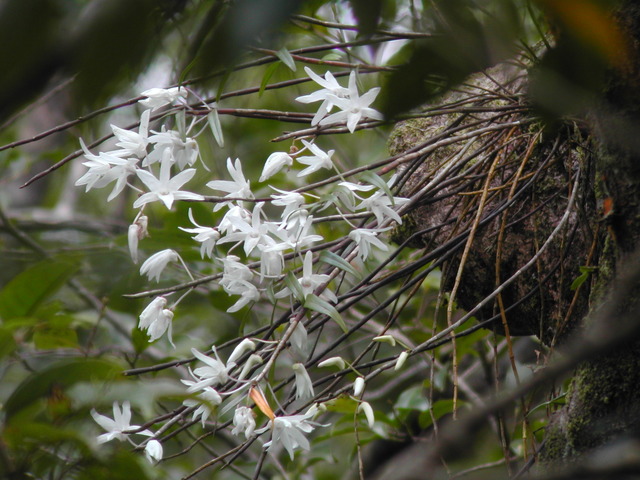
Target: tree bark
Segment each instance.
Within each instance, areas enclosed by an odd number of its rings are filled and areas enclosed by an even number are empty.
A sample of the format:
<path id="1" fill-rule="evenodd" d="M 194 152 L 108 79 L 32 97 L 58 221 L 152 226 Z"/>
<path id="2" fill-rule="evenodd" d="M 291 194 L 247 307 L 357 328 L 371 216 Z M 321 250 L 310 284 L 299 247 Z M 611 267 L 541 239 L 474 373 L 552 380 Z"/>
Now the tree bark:
<path id="1" fill-rule="evenodd" d="M 637 1 L 627 1 L 622 4 L 615 17 L 629 40 L 628 57 L 623 69 L 608 70 L 600 102 L 590 115 L 594 136 L 597 140 L 596 169 L 603 183 L 602 200 L 608 209 L 603 220 L 607 227 L 607 233 L 600 262 L 600 285 L 595 290 L 598 296 L 594 301 L 606 301 L 608 286 L 619 270 L 637 254 L 640 243 L 640 149 L 638 131 L 640 116 L 640 58 L 638 47 L 640 40 L 640 7 Z M 584 363 L 578 367 L 573 377 L 567 404 L 551 421 L 546 434 L 547 441 L 543 456 L 546 463 L 578 463 L 609 445 L 620 445 L 629 438 L 637 438 L 640 433 L 640 340 L 631 337 L 624 347 Z M 610 327 L 615 329 L 618 320 L 640 310 L 640 284 L 631 289 L 635 293 L 623 304 L 617 305 L 618 317 L 609 319 Z M 591 327 L 589 317 L 586 318 L 586 329 Z"/>
<path id="2" fill-rule="evenodd" d="M 603 71 L 602 82 L 590 95 L 582 130 L 569 121 L 551 135 L 547 129 L 519 144 L 512 139 L 532 133 L 532 124 L 522 125 L 501 138 L 491 154 L 505 157 L 491 173 L 491 158 L 475 170 L 471 159 L 462 179 L 452 180 L 459 171 L 440 180 L 441 186 L 428 193 L 393 236 L 398 243 L 409 241 L 416 247 L 441 246 L 459 234 L 471 232 L 476 237 L 468 253 L 459 242 L 457 252 L 447 258 L 443 268 L 444 286 L 448 291 L 457 287 L 457 304 L 470 311 L 506 279 L 517 273 L 530 258 L 537 256 L 536 265 L 512 283 L 478 312 L 479 319 L 501 334 L 536 335 L 551 348 L 581 331 L 595 328 L 588 313 L 609 300 L 611 285 L 619 270 L 640 252 L 640 17 L 640 1 L 628 0 L 620 4 L 613 15 L 627 42 L 624 63 Z M 640 437 L 640 339 L 634 336 L 623 346 L 579 365 L 573 375 L 566 405 L 552 417 L 547 428 L 541 459 L 549 474 L 559 465 L 578 465 L 597 454 Z M 479 119 L 486 121 L 511 101 L 491 100 L 492 112 L 455 117 L 450 114 L 437 121 L 431 119 L 401 123 L 390 140 L 392 153 L 398 153 Z M 463 151 L 447 146 L 422 158 L 420 164 L 407 167 L 403 192 L 409 195 L 419 191 Z M 490 71 L 491 91 L 501 84 L 506 98 L 513 98 L 526 90 L 527 82 L 520 73 L 501 67 Z M 640 285 L 630 285 L 631 296 L 614 308 L 618 314 L 607 321 L 614 330 L 618 321 L 640 322 Z M 533 185 L 504 212 L 489 219 L 514 194 L 500 185 L 513 181 L 521 164 L 517 161 L 528 154 L 532 160 L 518 175 L 533 178 Z M 542 255 L 536 239 L 548 238 L 568 207 L 572 209 L 561 235 L 551 241 Z M 582 267 L 589 266 L 590 277 L 576 291 L 574 282 Z M 450 105 L 463 100 L 459 93 L 452 93 L 438 103 Z M 473 191 L 478 198 L 484 192 L 501 192 L 487 196 L 484 204 L 467 200 Z M 484 207 L 483 222 L 473 233 L 476 209 Z M 469 82 L 487 93 L 486 79 L 477 76 Z M 574 207 L 567 203 L 573 185 L 579 185 Z M 487 143 L 478 139 L 468 151 L 481 151 Z M 549 55 L 549 59 L 564 49 L 563 37 Z M 555 159 L 541 174 L 535 172 L 550 156 Z M 462 96 L 467 99 L 479 93 L 473 91 Z M 583 177 L 574 184 L 578 170 Z M 460 192 L 470 195 L 461 201 Z"/>

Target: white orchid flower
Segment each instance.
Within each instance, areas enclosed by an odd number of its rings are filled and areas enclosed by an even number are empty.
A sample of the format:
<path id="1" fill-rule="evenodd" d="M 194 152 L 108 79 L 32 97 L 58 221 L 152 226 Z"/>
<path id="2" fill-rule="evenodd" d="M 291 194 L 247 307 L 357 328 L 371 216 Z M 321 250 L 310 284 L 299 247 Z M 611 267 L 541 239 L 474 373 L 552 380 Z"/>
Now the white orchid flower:
<path id="1" fill-rule="evenodd" d="M 311 379 L 306 369 L 302 363 L 295 363 L 292 367 L 295 377 L 296 398 L 305 400 L 314 397 L 314 391 Z"/>
<path id="2" fill-rule="evenodd" d="M 324 151 L 314 144 L 302 139 L 302 142 L 305 146 L 313 155 L 307 156 L 297 157 L 296 160 L 303 165 L 308 165 L 308 167 L 304 169 L 297 174 L 298 177 L 302 177 L 310 174 L 323 168 L 328 169 L 333 168 L 333 163 L 331 159 L 332 156 L 335 152 L 335 150 L 329 150 L 328 153 Z"/>
<path id="3" fill-rule="evenodd" d="M 163 457 L 163 449 L 162 445 L 158 440 L 152 439 L 146 444 L 145 449 L 145 455 L 148 461 L 152 464 L 159 462 Z"/>
<path id="4" fill-rule="evenodd" d="M 349 80 L 349 94 L 343 97 L 336 97 L 332 103 L 342 111 L 324 117 L 318 124 L 322 126 L 339 123 L 346 123 L 348 130 L 353 133 L 358 123 L 362 120 L 368 118 L 378 120 L 383 120 L 382 114 L 374 109 L 370 108 L 370 104 L 375 100 L 380 91 L 379 87 L 373 88 L 363 95 L 359 95 L 356 82 L 356 72 L 352 70 Z"/>
<path id="5" fill-rule="evenodd" d="M 148 203 L 156 201 L 162 201 L 168 209 L 171 209 L 172 205 L 175 200 L 204 200 L 203 196 L 195 193 L 179 190 L 183 185 L 192 179 L 196 172 L 196 169 L 188 169 L 184 170 L 173 177 L 171 177 L 170 171 L 172 163 L 170 160 L 171 153 L 169 149 L 165 149 L 163 153 L 163 159 L 161 163 L 159 179 L 151 173 L 145 170 L 139 169 L 136 172 L 141 181 L 147 186 L 149 192 L 143 194 L 134 202 L 133 207 L 138 208 Z"/>
<path id="6" fill-rule="evenodd" d="M 168 89 L 158 88 L 152 88 L 144 91 L 140 94 L 148 98 L 140 100 L 139 103 L 153 111 L 161 107 L 174 102 L 179 99 L 184 98 L 189 94 L 184 87 L 173 87 Z"/>
<path id="7" fill-rule="evenodd" d="M 190 220 L 195 226 L 195 228 L 178 227 L 179 229 L 189 233 L 195 234 L 192 238 L 197 242 L 201 243 L 200 252 L 202 258 L 207 257 L 212 258 L 213 250 L 221 235 L 218 229 L 199 225 L 193 218 L 192 210 L 189 208 L 188 215 Z"/>
<path id="8" fill-rule="evenodd" d="M 263 170 L 259 181 L 262 182 L 266 180 L 274 175 L 280 171 L 283 167 L 288 166 L 290 167 L 293 163 L 293 159 L 288 153 L 284 152 L 274 152 L 269 156 L 265 162 Z"/>
<path id="9" fill-rule="evenodd" d="M 253 412 L 251 408 L 244 406 L 238 406 L 234 412 L 233 423 L 234 427 L 231 432 L 234 435 L 244 434 L 247 439 L 253 434 L 256 425 Z"/>
<path id="10" fill-rule="evenodd" d="M 254 198 L 253 194 L 250 187 L 250 182 L 247 181 L 243 173 L 240 159 L 235 159 L 235 165 L 229 157 L 227 160 L 227 169 L 233 180 L 217 180 L 211 181 L 206 184 L 210 189 L 226 192 L 225 198 L 245 198 L 250 199 Z M 214 211 L 221 209 L 226 203 L 219 203 L 214 207 Z"/>
<path id="11" fill-rule="evenodd" d="M 388 251 L 389 247 L 378 238 L 379 231 L 362 228 L 351 231 L 348 236 L 350 238 L 355 242 L 358 247 L 358 252 L 362 261 L 368 259 L 371 253 L 372 247 L 375 247 L 383 251 Z"/>
<path id="12" fill-rule="evenodd" d="M 116 439 L 122 441 L 126 440 L 129 433 L 140 428 L 140 425 L 131 425 L 131 410 L 129 401 L 124 401 L 121 409 L 116 401 L 113 404 L 113 419 L 100 414 L 94 409 L 91 410 L 92 418 L 107 432 L 97 437 L 97 443 L 100 444 Z M 135 433 L 148 436 L 153 436 L 152 432 L 148 430 Z"/>
<path id="13" fill-rule="evenodd" d="M 177 261 L 179 257 L 178 253 L 171 249 L 166 249 L 156 253 L 147 259 L 142 265 L 140 269 L 140 275 L 147 275 L 150 280 L 154 279 L 159 283 L 161 274 L 169 263 Z"/>

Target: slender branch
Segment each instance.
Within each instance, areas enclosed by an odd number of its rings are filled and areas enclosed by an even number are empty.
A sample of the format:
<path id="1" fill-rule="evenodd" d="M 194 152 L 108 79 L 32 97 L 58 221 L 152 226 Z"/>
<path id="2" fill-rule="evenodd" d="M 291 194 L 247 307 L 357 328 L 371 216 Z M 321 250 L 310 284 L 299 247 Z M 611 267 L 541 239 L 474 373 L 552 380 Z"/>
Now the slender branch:
<path id="1" fill-rule="evenodd" d="M 457 445 L 467 444 L 470 437 L 489 416 L 498 411 L 505 408 L 528 393 L 562 377 L 584 361 L 591 361 L 607 353 L 640 337 L 639 307 L 636 301 L 633 307 L 621 315 L 620 310 L 621 305 L 629 305 L 629 298 L 635 298 L 634 293 L 640 284 L 640 251 L 636 250 L 625 264 L 609 290 L 611 296 L 591 314 L 590 328 L 579 334 L 563 348 L 563 355 L 555 357 L 545 368 L 534 373 L 527 381 L 523 381 L 520 385 L 493 398 L 483 408 L 479 408 L 460 418 L 454 425 L 449 425 L 441 434 L 439 444 L 427 454 L 435 461 L 444 453 Z M 615 317 L 616 328 L 611 328 L 611 322 Z M 540 478 L 557 478 L 546 474 Z M 558 478 L 577 478 L 563 476 Z"/>
<path id="2" fill-rule="evenodd" d="M 290 19 L 315 25 L 343 30 L 359 31 L 361 29 L 356 25 L 352 25 L 326 21 L 303 15 L 292 15 Z M 385 30 L 376 30 L 375 34 L 385 35 L 398 38 L 399 39 L 421 39 L 430 38 L 438 36 L 430 33 L 416 32 L 396 32 Z"/>

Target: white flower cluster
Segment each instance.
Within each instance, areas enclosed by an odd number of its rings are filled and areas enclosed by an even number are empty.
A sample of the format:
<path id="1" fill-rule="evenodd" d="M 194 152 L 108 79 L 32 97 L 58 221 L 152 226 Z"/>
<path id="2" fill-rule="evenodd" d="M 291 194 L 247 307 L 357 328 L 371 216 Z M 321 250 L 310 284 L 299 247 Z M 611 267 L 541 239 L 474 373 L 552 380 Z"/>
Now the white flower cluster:
<path id="1" fill-rule="evenodd" d="M 261 300 L 279 301 L 286 299 L 335 318 L 338 298 L 330 285 L 332 277 L 313 268 L 318 259 L 310 250 L 326 239 L 314 232 L 314 214 L 333 208 L 349 227 L 346 238 L 351 240 L 360 260 L 365 262 L 379 251 L 387 251 L 388 247 L 379 237 L 391 221 L 402 222 L 396 209 L 409 201 L 389 193 L 395 178 L 386 183 L 372 174 L 360 183 L 343 181 L 329 187 L 323 196 L 274 188 L 268 198 L 257 200 L 239 159 L 227 159 L 228 180 L 210 180 L 205 186 L 222 196 L 207 199 L 201 194 L 183 190 L 183 186 L 194 178 L 200 153 L 196 139 L 191 136 L 202 117 L 194 119 L 187 128 L 184 108 L 176 107 L 174 131 L 162 126 L 159 131 L 149 130 L 152 112 L 171 104 L 185 104 L 188 92 L 183 86 L 169 89 L 152 89 L 142 93 L 146 98 L 140 102 L 146 109 L 141 115 L 137 132 L 111 125 L 117 149 L 93 155 L 81 139 L 87 171 L 75 184 L 89 190 L 115 184 L 107 200 L 112 200 L 128 187 L 140 193 L 132 207 L 139 210 L 128 232 L 129 249 L 133 261 L 137 264 L 139 243 L 148 235 L 148 219 L 143 210 L 149 203 L 160 202 L 170 210 L 176 201 L 214 201 L 213 211 L 221 216 L 216 225 L 199 224 L 189 209 L 190 226 L 179 227 L 197 242 L 202 260 L 210 260 L 220 275 L 218 287 L 237 300 L 227 311 L 233 313 Z M 221 408 L 221 414 L 235 406 L 232 434 L 249 438 L 270 430 L 272 434 L 265 447 L 283 446 L 292 458 L 296 448 L 309 449 L 308 435 L 317 425 L 311 420 L 318 412 L 317 406 L 300 415 L 275 415 L 256 386 L 264 380 L 272 363 L 257 369 L 275 349 L 268 346 L 258 349 L 255 340 L 245 338 L 233 351 L 226 363 L 221 362 L 213 346 L 214 358 L 192 348 L 193 356 L 204 365 L 189 371 L 191 378 L 181 380 L 187 388 L 184 403 L 193 420 L 199 419 L 203 427 L 227 397 L 236 396 Z M 322 89 L 295 99 L 302 103 L 322 102 L 310 124 L 320 127 L 343 123 L 351 133 L 362 120 L 382 120 L 381 114 L 370 107 L 380 90 L 376 87 L 362 95 L 358 92 L 356 71 L 351 71 L 347 88 L 341 86 L 329 71 L 321 78 L 306 66 L 305 71 Z M 305 177 L 325 169 L 337 170 L 333 160 L 334 150 L 324 151 L 312 138 L 301 139 L 302 148 L 269 154 L 258 182 L 265 182 L 296 162 L 303 166 L 296 177 Z M 141 313 L 138 325 L 153 342 L 166 335 L 173 346 L 172 327 L 176 307 L 184 296 L 169 305 L 168 294 L 154 298 Z M 126 401 L 121 410 L 114 404 L 114 421 L 92 411 L 93 419 L 108 432 L 97 437 L 99 444 L 113 439 L 124 440 L 140 427 L 129 424 L 131 416 L 130 405 Z M 175 250 L 168 248 L 148 257 L 140 266 L 140 274 L 159 282 L 169 266 L 181 266 L 193 281 L 187 265 Z M 283 339 L 295 360 L 305 358 L 307 350 L 307 332 L 302 321 L 293 318 Z M 304 364 L 297 360 L 291 366 L 295 381 L 295 399 L 306 401 L 314 397 L 313 382 Z M 267 427 L 257 430 L 253 410 L 245 405 L 238 405 L 243 398 L 252 399 L 269 420 Z M 372 426 L 373 413 L 368 403 L 361 400 L 365 380 L 358 376 L 354 397 Z M 156 462 L 162 458 L 162 446 L 155 438 L 144 444 L 148 458 Z M 377 222 L 369 227 L 355 227 L 347 217 L 370 213 Z M 209 119 L 216 139 L 223 138 L 214 109 Z M 276 218 L 268 218 L 273 206 L 279 212 Z M 154 437 L 148 429 L 135 433 Z M 138 187 L 131 183 L 138 178 Z"/>
<path id="2" fill-rule="evenodd" d="M 326 125 L 346 123 L 348 130 L 353 133 L 358 123 L 364 119 L 382 120 L 382 114 L 369 107 L 379 94 L 380 88 L 376 87 L 361 96 L 358 91 L 356 72 L 352 71 L 350 75 L 348 88 L 342 87 L 330 72 L 326 72 L 324 79 L 316 74 L 310 68 L 305 67 L 306 73 L 317 83 L 324 88 L 311 94 L 299 97 L 296 100 L 302 103 L 311 103 L 323 101 L 312 121 L 312 125 Z M 340 112 L 329 114 L 334 106 L 338 108 Z"/>

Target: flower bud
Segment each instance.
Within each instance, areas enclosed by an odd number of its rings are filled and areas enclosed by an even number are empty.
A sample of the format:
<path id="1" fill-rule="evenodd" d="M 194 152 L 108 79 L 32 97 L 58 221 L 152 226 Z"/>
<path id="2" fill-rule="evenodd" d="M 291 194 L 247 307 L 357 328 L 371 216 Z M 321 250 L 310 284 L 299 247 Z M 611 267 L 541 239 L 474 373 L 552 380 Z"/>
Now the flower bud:
<path id="1" fill-rule="evenodd" d="M 353 393 L 355 397 L 359 397 L 362 393 L 365 385 L 365 381 L 363 377 L 359 377 L 354 381 L 353 388 Z"/>
<path id="2" fill-rule="evenodd" d="M 394 369 L 396 371 L 400 369 L 404 364 L 409 355 L 407 351 L 402 351 L 404 352 L 401 352 L 396 361 L 396 363 Z"/>
<path id="3" fill-rule="evenodd" d="M 233 350 L 227 361 L 227 367 L 229 367 L 236 364 L 236 362 L 245 352 L 250 351 L 254 351 L 256 348 L 256 344 L 252 341 L 250 339 L 246 338 Z"/>
<path id="4" fill-rule="evenodd" d="M 360 412 L 364 412 L 368 423 L 369 427 L 372 428 L 374 427 L 375 421 L 374 413 L 372 409 L 372 408 L 368 402 L 361 402 L 358 407 L 357 411 Z"/>
<path id="5" fill-rule="evenodd" d="M 318 367 L 322 368 L 325 367 L 335 366 L 342 370 L 343 369 L 344 369 L 346 365 L 344 360 L 341 357 L 337 356 L 336 357 L 332 357 L 323 361 L 318 364 Z"/>
<path id="6" fill-rule="evenodd" d="M 256 354 L 252 354 L 248 359 L 245 364 L 238 378 L 240 380 L 244 379 L 252 368 L 256 365 L 260 365 L 263 361 L 262 357 Z"/>
<path id="7" fill-rule="evenodd" d="M 128 244 L 131 258 L 134 264 L 138 264 L 138 246 L 139 234 L 140 226 L 136 224 L 131 224 L 128 229 Z"/>
<path id="8" fill-rule="evenodd" d="M 396 346 L 396 342 L 395 338 L 391 335 L 381 335 L 383 336 L 378 336 L 373 338 L 373 341 L 387 343 L 392 346 Z"/>

